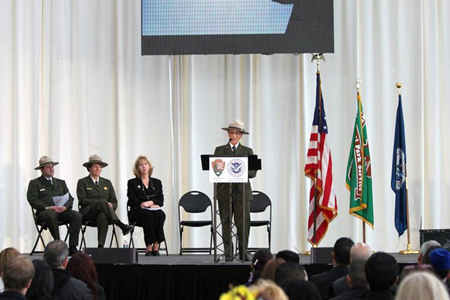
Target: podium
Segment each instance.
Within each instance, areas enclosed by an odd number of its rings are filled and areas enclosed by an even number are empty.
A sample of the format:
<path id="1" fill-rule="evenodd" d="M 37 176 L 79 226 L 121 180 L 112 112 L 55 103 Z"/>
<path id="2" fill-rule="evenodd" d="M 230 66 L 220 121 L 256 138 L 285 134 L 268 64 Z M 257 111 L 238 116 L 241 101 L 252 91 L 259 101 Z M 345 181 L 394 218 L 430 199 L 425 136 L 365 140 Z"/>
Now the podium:
<path id="1" fill-rule="evenodd" d="M 242 216 L 243 220 L 242 233 L 242 241 L 237 237 L 237 242 L 241 244 L 242 254 L 244 258 L 247 252 L 247 242 L 248 237 L 246 231 L 246 225 L 245 220 L 246 212 L 245 203 L 246 205 L 245 186 L 248 181 L 248 171 L 254 171 L 261 170 L 261 159 L 258 159 L 257 155 L 242 156 L 216 155 L 201 155 L 202 169 L 209 172 L 210 182 L 213 183 L 214 195 L 213 202 L 214 200 L 213 208 L 214 212 L 213 217 L 213 244 L 214 262 L 217 263 L 227 253 L 233 252 L 233 249 L 226 249 L 225 246 L 227 243 L 229 247 L 233 247 L 232 239 L 237 235 L 232 232 L 233 227 L 237 227 L 232 218 L 233 214 L 232 205 L 233 205 L 232 190 L 232 184 L 242 184 L 243 189 L 242 198 Z M 218 191 L 217 186 L 222 183 L 229 183 L 229 205 L 228 214 L 224 217 L 222 215 L 219 223 L 217 217 L 219 211 L 217 207 L 218 199 Z M 222 223 L 222 218 L 228 218 L 228 223 L 230 227 L 230 233 L 229 240 L 226 241 L 222 234 L 224 248 L 223 255 L 217 258 L 218 247 L 217 238 L 217 229 Z M 236 257 L 233 253 L 232 259 Z M 242 263 L 246 260 L 242 258 Z"/>

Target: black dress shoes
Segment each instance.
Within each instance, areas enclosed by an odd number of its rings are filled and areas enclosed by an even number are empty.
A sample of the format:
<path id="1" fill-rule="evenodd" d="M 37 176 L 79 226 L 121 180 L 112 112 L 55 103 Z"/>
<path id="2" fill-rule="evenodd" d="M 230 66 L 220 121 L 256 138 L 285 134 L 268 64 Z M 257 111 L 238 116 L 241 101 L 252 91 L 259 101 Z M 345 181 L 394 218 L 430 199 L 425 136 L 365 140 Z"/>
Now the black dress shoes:
<path id="1" fill-rule="evenodd" d="M 154 253 L 150 250 L 151 251 L 146 250 L 145 252 L 145 256 L 152 256 L 153 254 Z"/>
<path id="2" fill-rule="evenodd" d="M 152 250 L 152 255 L 155 256 L 160 256 L 160 254 L 158 250 L 154 250 L 153 252 Z"/>
<path id="3" fill-rule="evenodd" d="M 122 230 L 123 235 L 127 235 L 129 233 L 134 229 L 134 225 L 126 225 Z"/>

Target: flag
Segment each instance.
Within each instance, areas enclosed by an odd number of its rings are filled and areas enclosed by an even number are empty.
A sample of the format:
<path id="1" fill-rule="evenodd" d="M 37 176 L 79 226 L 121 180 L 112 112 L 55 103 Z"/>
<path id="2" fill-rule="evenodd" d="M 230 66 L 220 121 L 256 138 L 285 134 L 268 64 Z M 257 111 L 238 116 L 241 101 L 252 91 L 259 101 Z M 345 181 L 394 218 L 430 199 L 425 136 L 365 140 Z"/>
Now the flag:
<path id="1" fill-rule="evenodd" d="M 407 227 L 406 195 L 406 147 L 402 106 L 401 95 L 399 95 L 398 105 L 396 118 L 395 133 L 393 152 L 392 172 L 391 179 L 391 187 L 396 196 L 395 213 L 395 226 L 400 237 L 403 234 Z"/>
<path id="2" fill-rule="evenodd" d="M 358 92 L 357 99 L 358 109 L 355 124 L 351 147 L 348 161 L 346 179 L 346 186 L 350 193 L 350 208 L 349 213 L 354 216 L 360 219 L 373 228 L 374 223 L 372 189 L 371 163 L 366 125 L 360 94 Z"/>
<path id="3" fill-rule="evenodd" d="M 311 186 L 309 200 L 308 237 L 308 241 L 312 244 L 318 245 L 325 235 L 327 231 L 329 223 L 337 216 L 337 199 L 333 189 L 332 162 L 331 152 L 328 146 L 327 139 L 328 130 L 321 88 L 321 84 L 320 73 L 317 73 L 316 100 L 316 104 L 310 139 L 305 168 L 305 175 L 311 179 Z M 314 239 L 314 222 L 316 219 L 316 234 Z"/>

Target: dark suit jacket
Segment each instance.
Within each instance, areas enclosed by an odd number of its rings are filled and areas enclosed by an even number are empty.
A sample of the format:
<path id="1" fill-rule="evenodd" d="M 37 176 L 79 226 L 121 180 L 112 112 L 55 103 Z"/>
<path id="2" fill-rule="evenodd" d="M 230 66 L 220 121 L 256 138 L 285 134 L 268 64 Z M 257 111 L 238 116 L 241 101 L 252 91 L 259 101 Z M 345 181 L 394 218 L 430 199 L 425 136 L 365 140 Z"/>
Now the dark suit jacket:
<path id="1" fill-rule="evenodd" d="M 84 282 L 81 281 L 72 277 L 68 271 L 61 269 L 52 269 L 54 278 L 54 288 L 51 295 L 57 296 L 57 299 L 62 300 L 86 300 L 93 299 L 92 293 Z"/>
<path id="2" fill-rule="evenodd" d="M 229 183 L 218 183 L 217 186 L 217 196 L 220 200 L 229 198 Z M 250 147 L 243 146 L 240 142 L 239 145 L 235 152 L 234 156 L 247 157 L 250 155 L 253 155 L 253 151 Z M 233 155 L 231 147 L 230 147 L 229 143 L 225 145 L 220 146 L 215 149 L 214 155 L 225 156 L 231 156 Z M 246 196 L 245 194 L 246 201 L 251 201 L 253 198 L 251 185 L 249 180 L 245 185 L 245 190 Z M 257 171 L 248 171 L 248 175 L 249 179 L 256 176 Z M 238 191 L 238 195 L 243 195 L 243 184 L 239 184 Z"/>
<path id="3" fill-rule="evenodd" d="M 0 299 L 5 300 L 26 300 L 25 295 L 24 297 L 21 293 L 13 291 L 5 291 L 2 293 L 0 293 Z"/>
<path id="4" fill-rule="evenodd" d="M 318 289 L 323 299 L 325 299 L 328 295 L 329 288 L 333 281 L 340 278 L 341 277 L 348 274 L 348 267 L 346 266 L 337 266 L 330 270 L 330 271 L 315 275 L 311 277 L 310 281 L 314 283 Z"/>
<path id="5" fill-rule="evenodd" d="M 94 204 L 97 201 L 107 201 L 113 204 L 114 211 L 117 207 L 117 201 L 114 189 L 112 184 L 110 180 L 100 177 L 99 180 L 99 186 L 97 187 L 93 181 L 90 176 L 79 179 L 77 186 L 77 195 L 81 208 L 81 212 L 84 217 L 90 209 L 90 205 Z"/>
<path id="6" fill-rule="evenodd" d="M 42 176 L 30 181 L 27 192 L 27 198 L 31 206 L 38 211 L 44 210 L 47 206 L 54 206 L 55 204 L 52 197 L 57 196 L 62 196 L 69 192 L 69 199 L 64 206 L 69 210 L 72 208 L 74 198 L 70 194 L 65 181 L 54 177 L 52 178 L 53 186 L 51 184 L 44 176 Z"/>
<path id="7" fill-rule="evenodd" d="M 329 299 L 332 300 L 353 300 L 360 299 L 362 295 L 366 293 L 368 290 L 368 288 L 366 287 L 357 287 L 355 286 L 348 289 L 348 290 L 335 297 Z"/>
<path id="8" fill-rule="evenodd" d="M 330 286 L 329 292 L 328 295 L 329 298 L 337 296 L 349 290 L 350 288 L 348 285 L 347 280 L 347 276 L 342 276 L 342 277 L 334 281 Z"/>
<path id="9" fill-rule="evenodd" d="M 145 189 L 145 187 L 142 182 L 141 178 L 133 178 L 128 181 L 128 188 L 127 192 L 128 200 L 128 204 L 131 210 L 140 209 L 140 203 L 152 200 L 156 204 L 162 207 L 164 203 L 164 198 L 161 181 L 158 179 L 150 177 L 149 189 Z M 149 195 L 155 195 L 147 199 L 146 194 Z M 151 183 L 153 185 L 154 191 L 151 189 Z"/>

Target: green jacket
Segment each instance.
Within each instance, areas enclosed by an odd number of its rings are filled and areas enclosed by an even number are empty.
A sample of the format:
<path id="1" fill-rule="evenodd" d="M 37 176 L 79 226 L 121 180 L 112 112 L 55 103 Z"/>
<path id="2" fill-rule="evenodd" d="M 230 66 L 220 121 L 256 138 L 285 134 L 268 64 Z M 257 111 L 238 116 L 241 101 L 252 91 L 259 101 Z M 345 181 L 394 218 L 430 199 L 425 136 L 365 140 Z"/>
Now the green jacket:
<path id="1" fill-rule="evenodd" d="M 84 215 L 89 211 L 90 205 L 94 204 L 97 201 L 107 201 L 113 204 L 114 210 L 116 210 L 118 204 L 113 186 L 110 180 L 100 177 L 99 180 L 99 186 L 97 187 L 90 176 L 79 179 L 77 186 L 77 196 L 81 207 L 80 212 Z"/>
<path id="2" fill-rule="evenodd" d="M 217 196 L 220 200 L 229 198 L 229 183 L 221 183 L 217 184 Z M 253 151 L 250 147 L 243 146 L 240 142 L 239 145 L 235 152 L 234 156 L 244 157 L 248 157 L 249 155 L 253 155 Z M 217 147 L 214 152 L 214 155 L 223 156 L 233 156 L 232 150 L 229 144 L 221 146 Z M 247 202 L 253 200 L 252 191 L 250 180 L 245 184 L 245 196 Z M 242 196 L 244 184 L 238 184 L 238 197 Z M 248 175 L 249 179 L 256 177 L 257 171 L 248 171 Z"/>
<path id="3" fill-rule="evenodd" d="M 69 199 L 64 206 L 69 210 L 72 209 L 74 198 L 70 194 L 65 181 L 54 177 L 52 178 L 53 186 L 43 175 L 39 177 L 30 181 L 27 192 L 27 199 L 31 206 L 38 211 L 43 210 L 47 207 L 56 205 L 55 204 L 52 197 L 57 196 L 62 196 L 69 192 Z"/>

